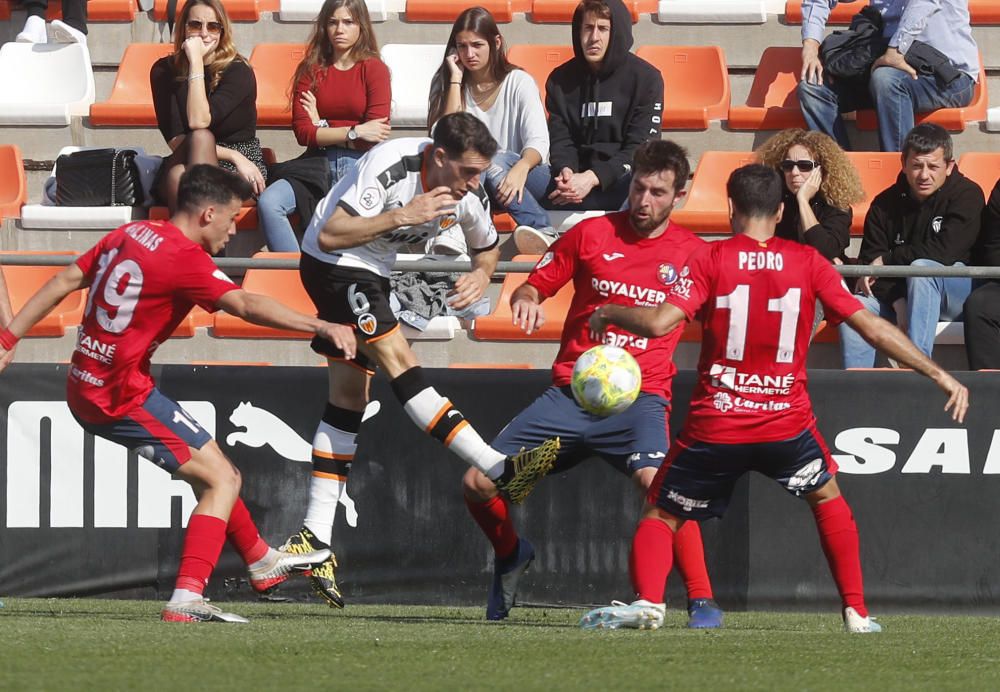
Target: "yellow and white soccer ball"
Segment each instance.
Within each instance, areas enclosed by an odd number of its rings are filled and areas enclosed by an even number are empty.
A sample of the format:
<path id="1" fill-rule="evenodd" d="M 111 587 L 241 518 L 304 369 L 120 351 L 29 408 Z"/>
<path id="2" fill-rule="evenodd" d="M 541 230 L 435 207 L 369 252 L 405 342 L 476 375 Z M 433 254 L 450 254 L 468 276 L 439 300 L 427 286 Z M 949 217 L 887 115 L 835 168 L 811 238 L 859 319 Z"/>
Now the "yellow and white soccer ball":
<path id="1" fill-rule="evenodd" d="M 631 354 L 619 347 L 607 345 L 598 345 L 584 352 L 576 361 L 572 374 L 571 389 L 577 403 L 588 412 L 600 416 L 609 416 L 622 412 L 634 402 L 639 393 L 642 380 L 640 368 Z"/>

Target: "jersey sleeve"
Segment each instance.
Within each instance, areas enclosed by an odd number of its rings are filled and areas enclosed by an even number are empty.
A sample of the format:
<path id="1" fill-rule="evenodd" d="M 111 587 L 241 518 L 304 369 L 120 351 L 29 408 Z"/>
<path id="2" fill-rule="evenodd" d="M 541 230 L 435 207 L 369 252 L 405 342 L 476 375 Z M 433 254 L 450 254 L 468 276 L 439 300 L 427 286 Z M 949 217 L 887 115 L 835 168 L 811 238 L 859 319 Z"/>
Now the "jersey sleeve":
<path id="1" fill-rule="evenodd" d="M 583 233 L 577 232 L 579 226 L 575 226 L 556 240 L 535 266 L 528 277 L 527 282 L 538 290 L 542 297 L 548 298 L 554 295 L 569 281 L 574 277 L 580 255 L 580 244 Z"/>
<path id="2" fill-rule="evenodd" d="M 377 152 L 358 159 L 357 168 L 357 176 L 354 183 L 344 191 L 337 204 L 353 216 L 372 218 L 382 213 L 389 205 L 392 199 L 392 184 L 383 159 Z"/>
<path id="3" fill-rule="evenodd" d="M 498 235 L 493 223 L 489 200 L 483 188 L 479 187 L 475 190 L 469 192 L 461 199 L 458 219 L 465 237 L 467 245 L 472 252 L 480 252 L 492 249 L 499 241 Z"/>
<path id="4" fill-rule="evenodd" d="M 851 294 L 843 280 L 832 264 L 817 253 L 813 255 L 812 266 L 813 287 L 817 298 L 823 306 L 825 319 L 832 326 L 839 324 L 856 312 L 864 308 L 858 299 Z"/>
<path id="5" fill-rule="evenodd" d="M 92 247 L 78 258 L 75 263 L 87 278 L 89 283 L 93 280 L 97 259 L 103 251 L 111 238 L 117 234 L 121 233 L 121 229 L 117 229 L 107 234 Z"/>
<path id="6" fill-rule="evenodd" d="M 206 253 L 199 248 L 195 248 L 178 256 L 175 280 L 178 293 L 209 312 L 214 312 L 218 309 L 216 304 L 223 295 L 239 288 L 225 273 L 220 270 Z"/>
<path id="7" fill-rule="evenodd" d="M 714 279 L 717 260 L 717 255 L 713 250 L 714 245 L 708 244 L 694 251 L 689 257 L 687 263 L 681 270 L 678 278 L 666 298 L 666 302 L 680 308 L 685 314 L 688 320 L 693 320 L 708 297 Z"/>

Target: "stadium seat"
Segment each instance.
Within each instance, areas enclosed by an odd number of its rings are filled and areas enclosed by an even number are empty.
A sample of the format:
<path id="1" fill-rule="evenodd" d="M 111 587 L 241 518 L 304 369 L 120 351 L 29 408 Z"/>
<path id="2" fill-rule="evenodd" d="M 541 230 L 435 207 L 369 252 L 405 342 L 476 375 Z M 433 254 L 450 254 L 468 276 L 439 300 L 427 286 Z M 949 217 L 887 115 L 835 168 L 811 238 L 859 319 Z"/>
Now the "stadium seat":
<path id="1" fill-rule="evenodd" d="M 726 119 L 730 105 L 730 89 L 726 59 L 722 49 L 715 46 L 643 46 L 635 54 L 655 66 L 663 76 L 666 97 L 663 107 L 662 125 L 664 129 L 707 129 L 710 121 Z"/>
<path id="2" fill-rule="evenodd" d="M 1000 176 L 1000 153 L 968 152 L 959 157 L 958 168 L 964 175 L 977 183 L 983 190 L 987 199 L 997 183 Z"/>
<path id="3" fill-rule="evenodd" d="M 87 4 L 87 22 L 132 22 L 136 14 L 136 5 L 135 0 L 89 0 Z M 62 19 L 61 3 L 48 3 L 45 20 Z M 9 20 L 11 16 L 11 6 L 15 4 L 15 0 L 0 0 L 0 20 Z"/>
<path id="4" fill-rule="evenodd" d="M 553 296 L 543 303 L 546 317 L 546 322 L 540 329 L 529 335 L 513 324 L 510 300 L 512 292 L 525 281 L 528 275 L 524 273 L 509 273 L 504 277 L 500 295 L 493 313 L 487 316 L 476 318 L 473 327 L 473 337 L 478 340 L 503 341 L 559 341 L 564 323 L 574 292 L 573 283 L 569 282 Z M 526 255 L 517 255 L 512 260 L 516 262 L 534 262 L 538 260 L 538 256 Z"/>
<path id="5" fill-rule="evenodd" d="M 95 103 L 90 107 L 90 121 L 92 125 L 105 126 L 140 126 L 155 127 L 157 123 L 153 106 L 150 82 L 150 68 L 157 60 L 173 51 L 172 43 L 133 43 L 126 46 L 109 99 L 105 102 Z"/>
<path id="6" fill-rule="evenodd" d="M 30 297 L 50 279 L 64 269 L 64 266 L 43 265 L 29 266 L 16 266 L 4 264 L 2 270 L 8 290 L 12 308 L 15 313 L 21 309 Z M 80 324 L 86 302 L 86 291 L 76 291 L 65 298 L 27 333 L 27 337 L 62 337 L 68 329 Z M 6 252 L 0 253 L 0 263 L 3 263 L 3 257 L 13 255 L 35 254 L 61 256 L 77 256 L 76 252 Z"/>
<path id="7" fill-rule="evenodd" d="M 9 42 L 0 47 L 0 126 L 27 125 L 68 126 L 73 116 L 86 116 L 95 98 L 95 84 L 88 48 L 80 44 L 36 44 Z"/>
<path id="8" fill-rule="evenodd" d="M 279 4 L 278 17 L 282 22 L 311 22 L 315 20 L 323 4 L 323 0 L 280 0 Z M 391 9 L 387 6 L 394 3 L 383 0 L 364 0 L 372 22 L 386 22 L 390 11 L 401 12 L 405 6 L 405 0 L 399 0 L 399 7 Z"/>
<path id="9" fill-rule="evenodd" d="M 709 233 L 728 234 L 730 230 L 725 184 L 732 171 L 739 167 L 755 161 L 754 155 L 749 152 L 735 152 L 709 151 L 703 153 L 697 165 L 689 191 L 681 206 L 671 213 L 671 220 L 680 225 L 696 233 Z"/>
<path id="10" fill-rule="evenodd" d="M 969 0 L 968 7 L 972 25 L 995 24 L 1000 23 L 1000 4 L 993 0 Z M 838 3 L 833 9 L 827 24 L 849 24 L 853 16 L 869 3 L 866 2 L 857 2 L 853 3 Z M 801 24 L 803 19 L 802 10 L 802 0 L 787 0 L 785 7 L 785 21 L 789 24 Z"/>
<path id="11" fill-rule="evenodd" d="M 579 0 L 533 0 L 531 8 L 531 21 L 541 23 L 570 23 Z M 630 11 L 634 24 L 638 21 L 640 14 L 649 14 L 657 11 L 657 0 L 624 0 L 624 4 Z"/>
<path id="12" fill-rule="evenodd" d="M 853 215 L 851 229 L 851 235 L 863 235 L 864 221 L 871 203 L 874 197 L 889 187 L 894 184 L 901 170 L 901 161 L 899 152 L 846 152 L 847 156 L 858 172 L 866 197 L 860 202 L 852 206 Z"/>
<path id="13" fill-rule="evenodd" d="M 763 0 L 659 0 L 657 11 L 658 21 L 666 23 L 697 24 L 764 24 L 767 20 L 767 3 Z"/>
<path id="14" fill-rule="evenodd" d="M 27 198 L 27 180 L 20 149 L 16 144 L 2 144 L 0 148 L 0 218 L 19 218 L 21 214 L 21 209 Z"/>
<path id="15" fill-rule="evenodd" d="M 545 86 L 548 78 L 553 69 L 574 57 L 572 45 L 526 45 L 520 44 L 509 47 L 508 60 L 513 64 L 522 68 L 531 75 L 538 87 L 541 99 L 544 106 L 546 95 Z"/>
<path id="16" fill-rule="evenodd" d="M 266 11 L 270 8 L 260 6 L 257 0 L 220 0 L 231 20 L 254 22 L 258 21 L 262 10 Z M 167 12 L 168 0 L 155 0 L 153 10 L 153 17 L 156 22 L 167 22 Z M 179 16 L 187 0 L 177 0 L 175 16 Z M 278 9 L 275 1 L 274 12 Z"/>
<path id="17" fill-rule="evenodd" d="M 430 85 L 433 75 L 440 66 L 443 59 L 445 46 L 441 44 L 387 44 L 382 47 L 381 58 L 390 69 L 392 98 L 390 119 L 394 127 L 407 127 L 424 128 L 427 124 L 428 100 Z"/>
<path id="18" fill-rule="evenodd" d="M 444 22 L 451 23 L 470 5 L 460 0 L 406 0 L 405 13 L 405 21 L 410 22 Z M 513 20 L 512 0 L 484 0 L 478 5 L 490 11 L 496 22 L 505 24 Z M 519 11 L 527 11 L 526 2 Z"/>
<path id="19" fill-rule="evenodd" d="M 305 49 L 304 44 L 258 44 L 254 48 L 249 60 L 257 79 L 257 125 L 262 126 L 274 126 L 289 127 L 291 123 L 291 109 L 290 105 L 291 83 L 297 67 L 304 57 Z"/>
<path id="20" fill-rule="evenodd" d="M 214 320 L 214 315 L 196 305 L 172 333 L 171 337 L 176 338 L 190 338 L 195 336 L 197 328 L 202 327 L 212 327 Z"/>
<path id="21" fill-rule="evenodd" d="M 269 296 L 276 299 L 295 310 L 307 314 L 315 314 L 315 307 L 302 286 L 298 271 L 294 269 L 247 269 L 241 288 L 248 291 Z M 215 312 L 212 335 L 218 338 L 285 338 L 308 339 L 313 335 L 308 333 L 276 329 L 254 325 L 224 311 Z M 262 252 L 253 255 L 253 259 L 298 259 L 298 253 L 278 253 Z"/>
<path id="22" fill-rule="evenodd" d="M 493 222 L 496 229 L 499 233 L 511 232 L 515 229 L 517 225 L 513 218 L 508 213 L 498 213 L 493 215 Z"/>
<path id="23" fill-rule="evenodd" d="M 915 120 L 916 124 L 927 122 L 936 124 L 950 131 L 963 132 L 967 122 L 979 122 L 987 119 L 988 96 L 985 76 L 986 72 L 980 55 L 980 78 L 975 87 L 972 100 L 968 106 L 955 108 L 943 108 L 925 113 L 918 113 Z M 877 130 L 877 120 L 874 110 L 857 111 L 856 127 L 861 130 Z"/>
<path id="24" fill-rule="evenodd" d="M 11 19 L 10 4 L 10 0 L 0 0 L 0 21 L 6 21 Z"/>
<path id="25" fill-rule="evenodd" d="M 801 48 L 797 47 L 771 47 L 763 50 L 745 105 L 730 107 L 727 126 L 735 130 L 777 130 L 795 127 L 805 128 L 805 122 L 802 116 L 796 91 L 801 71 Z"/>

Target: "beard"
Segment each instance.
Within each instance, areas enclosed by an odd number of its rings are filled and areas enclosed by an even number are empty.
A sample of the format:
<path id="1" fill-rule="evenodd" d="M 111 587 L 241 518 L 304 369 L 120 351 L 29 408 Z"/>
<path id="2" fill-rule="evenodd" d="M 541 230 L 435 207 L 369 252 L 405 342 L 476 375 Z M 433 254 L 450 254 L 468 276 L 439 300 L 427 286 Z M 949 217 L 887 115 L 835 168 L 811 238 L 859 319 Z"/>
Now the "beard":
<path id="1" fill-rule="evenodd" d="M 648 233 L 654 230 L 666 221 L 669 217 L 671 208 L 666 208 L 659 216 L 651 211 L 649 216 L 645 218 L 638 218 L 634 211 L 630 211 L 629 216 L 630 221 L 633 227 L 637 232 L 644 233 Z"/>

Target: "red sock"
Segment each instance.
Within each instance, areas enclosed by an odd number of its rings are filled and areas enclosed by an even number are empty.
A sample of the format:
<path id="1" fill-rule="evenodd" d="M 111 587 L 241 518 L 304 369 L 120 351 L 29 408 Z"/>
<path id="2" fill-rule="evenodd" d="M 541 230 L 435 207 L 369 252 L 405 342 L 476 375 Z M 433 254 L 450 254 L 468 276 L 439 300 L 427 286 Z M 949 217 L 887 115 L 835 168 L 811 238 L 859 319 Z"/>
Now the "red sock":
<path id="1" fill-rule="evenodd" d="M 655 603 L 663 603 L 666 580 L 673 562 L 674 531 L 660 519 L 647 518 L 640 521 L 633 539 L 630 557 L 630 571 L 632 583 L 637 597 Z"/>
<path id="2" fill-rule="evenodd" d="M 196 514 L 191 516 L 184 541 L 176 583 L 176 589 L 183 589 L 197 593 L 203 593 L 208 580 L 218 561 L 226 536 L 226 522 L 214 516 Z"/>
<path id="3" fill-rule="evenodd" d="M 675 535 L 673 546 L 673 555 L 677 568 L 685 582 L 688 599 L 713 599 L 713 593 L 705 562 L 703 543 L 699 524 L 695 521 L 687 521 Z"/>
<path id="4" fill-rule="evenodd" d="M 493 546 L 497 557 L 502 558 L 509 556 L 516 549 L 518 540 L 517 532 L 509 515 L 509 508 L 502 496 L 498 495 L 485 502 L 477 502 L 466 497 L 465 502 L 471 515 Z"/>
<path id="5" fill-rule="evenodd" d="M 835 499 L 820 504 L 813 508 L 821 543 L 842 600 L 843 607 L 853 607 L 863 618 L 868 614 L 863 595 L 863 583 L 860 556 L 859 536 L 856 524 L 849 506 L 844 497 L 840 496 Z"/>
<path id="6" fill-rule="evenodd" d="M 245 564 L 249 565 L 263 558 L 267 553 L 270 546 L 261 538 L 258 530 L 254 523 L 248 510 L 240 497 L 236 501 L 232 509 L 226 529 L 227 538 L 241 556 Z"/>

